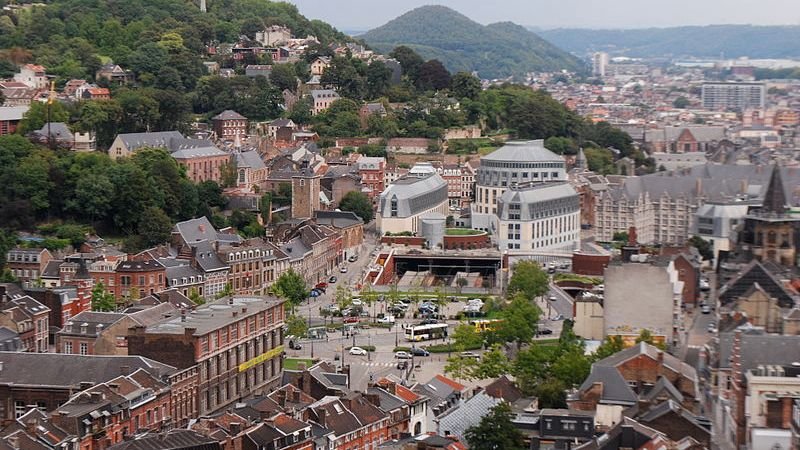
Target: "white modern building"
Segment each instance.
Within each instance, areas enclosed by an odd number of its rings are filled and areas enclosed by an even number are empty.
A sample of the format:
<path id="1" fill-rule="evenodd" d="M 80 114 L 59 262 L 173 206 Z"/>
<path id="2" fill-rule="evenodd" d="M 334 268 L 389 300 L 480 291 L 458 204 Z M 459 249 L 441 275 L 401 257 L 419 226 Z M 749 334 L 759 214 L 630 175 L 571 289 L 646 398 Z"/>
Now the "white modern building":
<path id="1" fill-rule="evenodd" d="M 510 187 L 525 184 L 567 180 L 564 158 L 544 148 L 544 140 L 512 141 L 492 153 L 481 158 L 475 182 L 475 199 L 471 208 L 471 222 L 473 228 L 495 233 L 499 232 L 498 209 L 498 201 Z"/>
<path id="2" fill-rule="evenodd" d="M 555 253 L 569 255 L 580 246 L 580 207 L 578 194 L 568 182 L 558 182 L 556 183 L 532 183 L 516 185 L 505 191 L 498 201 L 499 231 L 497 235 L 498 247 L 511 253 Z"/>
<path id="3" fill-rule="evenodd" d="M 429 163 L 415 165 L 408 174 L 398 179 L 381 192 L 376 220 L 377 226 L 382 235 L 387 232 L 396 233 L 407 231 L 417 234 L 420 230 L 421 217 L 435 213 L 448 215 L 448 185 L 444 180 Z"/>

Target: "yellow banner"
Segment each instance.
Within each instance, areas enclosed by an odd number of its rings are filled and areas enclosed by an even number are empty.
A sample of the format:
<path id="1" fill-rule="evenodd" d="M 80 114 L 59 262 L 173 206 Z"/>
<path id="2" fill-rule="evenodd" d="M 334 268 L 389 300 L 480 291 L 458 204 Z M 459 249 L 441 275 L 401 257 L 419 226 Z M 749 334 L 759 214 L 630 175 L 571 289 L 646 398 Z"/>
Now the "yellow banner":
<path id="1" fill-rule="evenodd" d="M 242 372 L 257 365 L 273 358 L 282 354 L 284 347 L 282 346 L 278 346 L 239 365 L 237 371 Z"/>

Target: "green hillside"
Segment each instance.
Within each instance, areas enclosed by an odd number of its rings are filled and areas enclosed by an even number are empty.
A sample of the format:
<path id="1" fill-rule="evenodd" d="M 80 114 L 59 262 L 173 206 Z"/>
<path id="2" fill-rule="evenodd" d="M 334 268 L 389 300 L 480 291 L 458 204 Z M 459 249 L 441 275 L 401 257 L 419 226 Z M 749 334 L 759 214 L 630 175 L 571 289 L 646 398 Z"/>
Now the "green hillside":
<path id="1" fill-rule="evenodd" d="M 605 51 L 615 55 L 623 55 L 633 57 L 719 57 L 734 58 L 744 56 L 752 58 L 783 58 L 800 56 L 800 26 L 711 25 L 713 26 L 696 26 L 623 30 L 563 29 L 546 30 L 538 32 L 544 38 L 564 49 L 575 54 L 586 54 L 598 51 Z"/>
<path id="2" fill-rule="evenodd" d="M 380 51 L 387 53 L 393 48 L 400 45 L 411 47 L 427 59 L 438 59 L 451 71 L 477 71 L 481 78 L 500 78 L 535 71 L 553 71 L 560 70 L 581 71 L 584 67 L 581 61 L 520 26 L 507 22 L 484 26 L 453 10 L 442 6 L 424 6 L 413 10 L 359 37 Z"/>

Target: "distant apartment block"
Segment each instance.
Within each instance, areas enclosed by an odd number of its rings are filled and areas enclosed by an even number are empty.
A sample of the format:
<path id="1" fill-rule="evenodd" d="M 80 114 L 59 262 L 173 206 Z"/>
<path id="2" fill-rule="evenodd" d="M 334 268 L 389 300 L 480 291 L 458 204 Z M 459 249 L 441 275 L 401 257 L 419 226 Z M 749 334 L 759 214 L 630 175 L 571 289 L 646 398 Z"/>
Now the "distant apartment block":
<path id="1" fill-rule="evenodd" d="M 743 110 L 747 108 L 765 108 L 765 102 L 766 86 L 762 83 L 742 83 L 704 83 L 702 86 L 702 104 L 705 109 L 714 110 Z"/>

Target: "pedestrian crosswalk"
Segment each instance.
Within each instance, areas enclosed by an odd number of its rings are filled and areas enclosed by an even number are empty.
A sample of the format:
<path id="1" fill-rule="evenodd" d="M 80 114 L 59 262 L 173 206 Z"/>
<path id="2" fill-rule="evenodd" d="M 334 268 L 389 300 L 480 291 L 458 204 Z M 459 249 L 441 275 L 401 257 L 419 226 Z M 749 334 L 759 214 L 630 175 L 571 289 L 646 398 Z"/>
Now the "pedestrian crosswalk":
<path id="1" fill-rule="evenodd" d="M 397 365 L 397 363 L 395 362 L 369 362 L 365 361 L 363 362 L 359 361 L 357 364 L 368 367 L 393 367 Z"/>

